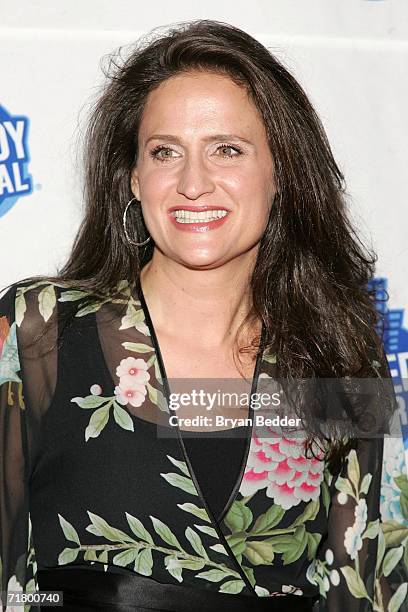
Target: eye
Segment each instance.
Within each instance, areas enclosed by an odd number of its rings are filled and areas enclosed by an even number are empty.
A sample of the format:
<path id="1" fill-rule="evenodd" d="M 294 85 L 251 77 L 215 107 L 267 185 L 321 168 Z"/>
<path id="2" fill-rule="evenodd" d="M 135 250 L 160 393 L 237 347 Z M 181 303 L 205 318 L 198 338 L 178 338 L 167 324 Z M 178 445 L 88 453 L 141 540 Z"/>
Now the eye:
<path id="1" fill-rule="evenodd" d="M 221 156 L 228 157 L 235 157 L 240 155 L 244 152 L 238 146 L 225 143 L 222 144 L 221 144 L 217 147 L 217 151 L 219 150 L 223 151 L 223 155 Z M 224 152 L 227 150 L 234 151 L 236 152 L 233 154 Z"/>
<path id="2" fill-rule="evenodd" d="M 159 145 L 153 149 L 150 153 L 150 156 L 161 161 L 167 161 L 172 159 L 174 157 L 170 154 L 174 151 L 171 148 L 164 145 Z M 158 155 L 162 152 L 164 152 L 164 154 L 162 155 Z"/>

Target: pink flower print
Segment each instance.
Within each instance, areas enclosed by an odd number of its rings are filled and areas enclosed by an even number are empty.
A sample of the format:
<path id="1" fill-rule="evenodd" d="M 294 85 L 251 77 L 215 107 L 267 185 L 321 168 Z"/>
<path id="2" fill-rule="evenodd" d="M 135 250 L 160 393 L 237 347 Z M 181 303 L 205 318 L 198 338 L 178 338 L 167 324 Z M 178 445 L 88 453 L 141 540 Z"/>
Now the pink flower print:
<path id="1" fill-rule="evenodd" d="M 119 366 L 117 367 L 116 372 L 117 376 L 121 379 L 126 376 L 127 377 L 132 377 L 136 383 L 144 385 L 150 379 L 150 375 L 147 371 L 148 367 L 146 362 L 142 358 L 127 357 L 129 358 L 122 359 Z"/>
<path id="2" fill-rule="evenodd" d="M 138 383 L 133 376 L 123 376 L 120 380 L 120 384 L 115 387 L 114 393 L 118 402 L 123 405 L 129 404 L 134 407 L 139 407 L 144 402 L 146 394 L 146 386 Z"/>
<path id="3" fill-rule="evenodd" d="M 324 461 L 319 460 L 320 455 L 315 453 L 317 458 L 313 457 L 309 458 L 305 456 L 304 445 L 304 439 L 272 438 L 262 438 L 254 436 L 251 441 L 251 445 L 246 469 L 240 489 L 240 493 L 244 496 L 252 495 L 259 490 L 265 488 L 267 496 L 273 498 L 276 503 L 287 509 L 297 505 L 302 501 L 306 502 L 318 499 L 320 492 L 320 485 L 323 479 Z"/>
<path id="4" fill-rule="evenodd" d="M 116 370 L 116 373 L 119 378 L 119 385 L 115 387 L 114 392 L 119 403 L 123 405 L 130 404 L 130 406 L 137 407 L 141 406 L 145 399 L 147 391 L 146 384 L 151 377 L 147 370 L 148 366 L 146 362 L 140 358 L 129 357 L 122 360 Z"/>

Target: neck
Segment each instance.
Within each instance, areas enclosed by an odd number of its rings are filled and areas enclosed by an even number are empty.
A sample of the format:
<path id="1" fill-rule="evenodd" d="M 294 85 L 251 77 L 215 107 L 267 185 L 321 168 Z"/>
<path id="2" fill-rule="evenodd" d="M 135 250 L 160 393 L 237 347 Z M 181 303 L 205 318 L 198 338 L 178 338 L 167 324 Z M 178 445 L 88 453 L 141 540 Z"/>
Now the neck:
<path id="1" fill-rule="evenodd" d="M 233 346 L 237 330 L 251 307 L 251 297 L 249 293 L 249 281 L 255 260 L 256 253 L 247 253 L 241 258 L 237 258 L 218 268 L 203 270 L 192 269 L 170 259 L 155 248 L 152 258 L 141 271 L 140 279 L 144 295 L 156 329 L 165 330 L 166 335 L 181 338 L 207 349 Z"/>

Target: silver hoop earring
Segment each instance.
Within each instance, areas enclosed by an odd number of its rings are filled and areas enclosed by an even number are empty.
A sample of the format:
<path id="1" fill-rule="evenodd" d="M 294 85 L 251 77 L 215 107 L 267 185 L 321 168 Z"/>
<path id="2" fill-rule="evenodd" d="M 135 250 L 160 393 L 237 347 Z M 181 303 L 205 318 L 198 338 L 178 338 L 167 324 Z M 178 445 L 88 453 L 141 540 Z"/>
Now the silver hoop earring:
<path id="1" fill-rule="evenodd" d="M 145 241 L 140 243 L 132 241 L 129 236 L 126 227 L 126 219 L 127 211 L 129 207 L 133 202 L 134 200 L 139 201 L 136 197 L 133 197 L 127 204 L 124 211 L 123 216 L 123 226 L 126 237 L 129 243 L 130 243 L 137 246 L 142 246 L 148 243 L 149 242 L 151 237 L 149 236 Z"/>

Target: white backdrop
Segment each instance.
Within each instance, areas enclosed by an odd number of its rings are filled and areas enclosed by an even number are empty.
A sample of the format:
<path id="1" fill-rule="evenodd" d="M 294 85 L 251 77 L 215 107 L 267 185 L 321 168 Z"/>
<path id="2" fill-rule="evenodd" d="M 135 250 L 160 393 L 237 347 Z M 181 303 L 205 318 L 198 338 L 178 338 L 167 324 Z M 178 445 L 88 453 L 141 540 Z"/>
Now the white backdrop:
<path id="1" fill-rule="evenodd" d="M 405 273 L 408 250 L 406 243 L 408 188 L 406 179 L 407 159 L 408 57 L 408 3 L 404 0 L 308 0 L 208 1 L 200 8 L 189 1 L 137 3 L 133 0 L 73 0 L 57 3 L 52 0 L 10 2 L 0 0 L 0 170 L 0 259 L 1 263 L 0 288 L 27 275 L 54 272 L 66 259 L 81 217 L 81 168 L 76 162 L 77 145 L 90 103 L 97 94 L 102 75 L 99 65 L 101 58 L 119 46 L 130 43 L 152 28 L 184 20 L 206 18 L 226 21 L 244 29 L 270 47 L 301 82 L 321 117 L 338 163 L 346 178 L 349 193 L 351 213 L 364 239 L 378 251 L 377 276 L 391 293 L 389 318 L 393 326 L 386 348 L 397 387 L 408 378 L 408 322 L 404 316 L 408 303 L 408 286 Z M 25 152 L 29 157 L 27 170 L 32 179 L 32 193 L 22 192 L 13 205 L 8 191 L 10 184 L 4 177 L 14 159 L 21 171 L 23 159 L 13 158 L 13 146 L 8 160 L 5 137 L 8 119 L 4 113 L 29 119 Z M 406 400 L 401 391 L 401 404 Z"/>

